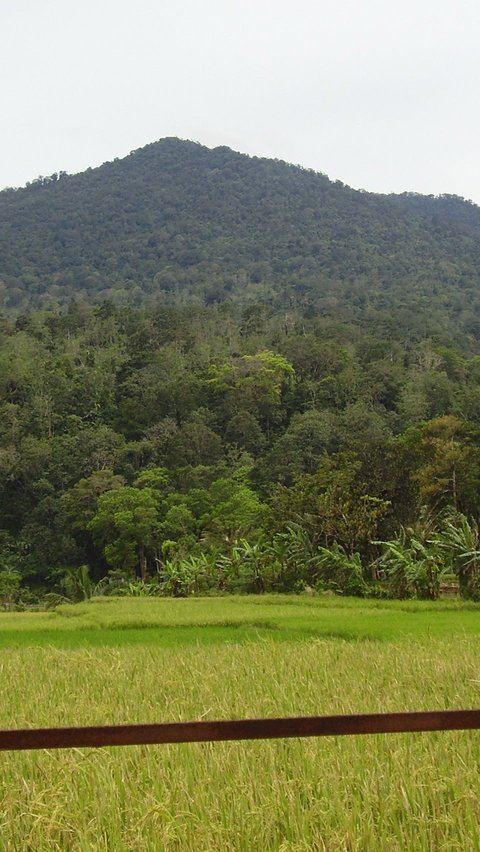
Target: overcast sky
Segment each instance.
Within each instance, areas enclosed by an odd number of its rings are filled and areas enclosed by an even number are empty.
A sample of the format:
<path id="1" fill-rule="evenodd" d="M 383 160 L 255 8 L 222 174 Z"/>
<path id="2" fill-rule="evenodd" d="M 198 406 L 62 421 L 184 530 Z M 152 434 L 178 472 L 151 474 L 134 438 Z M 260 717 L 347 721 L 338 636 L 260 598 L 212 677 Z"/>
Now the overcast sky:
<path id="1" fill-rule="evenodd" d="M 480 202 L 480 0 L 245 0 L 0 0 L 2 43 L 0 54 L 1 91 L 0 98 L 0 186 L 21 185 L 27 180 L 61 170 L 76 173 L 168 135 L 196 140 L 211 147 L 225 144 L 241 152 L 285 159 L 321 171 L 354 187 L 383 192 L 411 190 L 426 193 L 455 193 Z"/>

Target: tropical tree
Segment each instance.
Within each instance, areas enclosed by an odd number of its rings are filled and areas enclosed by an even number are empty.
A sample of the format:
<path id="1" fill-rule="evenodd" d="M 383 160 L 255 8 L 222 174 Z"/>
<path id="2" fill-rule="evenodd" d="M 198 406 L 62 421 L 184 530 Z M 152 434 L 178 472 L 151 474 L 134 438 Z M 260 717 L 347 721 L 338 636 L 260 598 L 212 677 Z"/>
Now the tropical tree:
<path id="1" fill-rule="evenodd" d="M 204 519 L 206 534 L 214 540 L 225 542 L 227 546 L 232 546 L 255 531 L 259 532 L 262 523 L 268 511 L 267 507 L 253 490 L 246 482 L 241 471 L 237 477 L 217 479 L 211 486 L 209 490 L 211 501 L 210 517 Z"/>
<path id="2" fill-rule="evenodd" d="M 103 545 L 106 559 L 111 566 L 127 570 L 138 571 L 142 579 L 146 579 L 149 557 L 158 548 L 159 528 L 158 505 L 158 494 L 151 488 L 136 489 L 130 486 L 107 492 L 99 497 L 96 514 L 88 524 L 96 542 Z"/>
<path id="3" fill-rule="evenodd" d="M 413 477 L 419 488 L 419 497 L 421 505 L 427 505 L 438 511 L 449 506 L 461 511 L 475 511 L 480 489 L 480 453 L 477 446 L 478 430 L 453 415 L 445 415 L 430 421 L 423 426 L 418 437 L 417 449 L 420 463 Z"/>

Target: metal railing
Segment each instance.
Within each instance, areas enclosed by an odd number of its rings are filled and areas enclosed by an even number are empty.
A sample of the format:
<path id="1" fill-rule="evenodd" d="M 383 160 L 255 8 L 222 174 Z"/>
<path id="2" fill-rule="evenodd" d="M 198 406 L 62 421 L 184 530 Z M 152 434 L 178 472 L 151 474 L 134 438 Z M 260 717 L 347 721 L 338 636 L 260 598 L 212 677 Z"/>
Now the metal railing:
<path id="1" fill-rule="evenodd" d="M 480 729 L 480 709 L 461 710 L 299 717 L 182 722 L 150 724 L 5 730 L 0 730 L 0 750 L 24 750 L 182 743 L 288 738 L 443 731 Z"/>

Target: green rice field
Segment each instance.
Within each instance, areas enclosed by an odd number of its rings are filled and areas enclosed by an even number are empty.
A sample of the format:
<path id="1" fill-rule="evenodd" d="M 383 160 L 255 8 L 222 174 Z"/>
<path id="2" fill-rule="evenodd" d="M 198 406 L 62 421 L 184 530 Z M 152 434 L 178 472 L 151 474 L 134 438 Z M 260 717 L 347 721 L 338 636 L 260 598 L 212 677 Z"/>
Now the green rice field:
<path id="1" fill-rule="evenodd" d="M 368 601 L 329 597 L 252 596 L 179 600 L 147 598 L 100 599 L 47 612 L 0 614 L 0 728 L 110 724 L 272 716 L 467 708 L 480 706 L 480 606 L 448 600 L 433 603 Z M 480 731 L 415 734 L 2 753 L 0 780 L 0 850 L 13 850 L 113 850 L 176 850 L 190 852 L 342 850 L 446 850 L 480 850 Z"/>

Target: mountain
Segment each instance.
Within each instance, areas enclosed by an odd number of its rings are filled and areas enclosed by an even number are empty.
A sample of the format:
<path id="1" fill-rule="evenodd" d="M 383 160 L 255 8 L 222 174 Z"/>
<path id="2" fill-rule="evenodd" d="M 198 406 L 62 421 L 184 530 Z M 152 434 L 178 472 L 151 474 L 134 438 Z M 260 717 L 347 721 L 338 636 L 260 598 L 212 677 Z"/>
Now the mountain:
<path id="1" fill-rule="evenodd" d="M 79 298 L 98 303 L 108 299 L 117 304 L 199 303 L 208 305 L 226 301 L 243 307 L 260 302 L 278 309 L 294 309 L 307 315 L 324 314 L 352 320 L 388 321 L 392 314 L 414 329 L 428 326 L 430 335 L 446 329 L 480 340 L 480 207 L 455 196 L 381 195 L 354 190 L 319 173 L 279 161 L 247 156 L 223 147 L 209 149 L 196 143 L 168 138 L 142 148 L 125 157 L 73 176 L 62 173 L 39 179 L 20 189 L 7 189 L 0 193 L 0 287 L 4 310 L 18 312 L 38 308 L 56 308 Z"/>
<path id="2" fill-rule="evenodd" d="M 435 530 L 475 531 L 480 519 L 480 209 L 456 197 L 384 196 L 355 191 L 320 174 L 278 162 L 168 138 L 84 174 L 43 177 L 24 189 L 0 192 L 0 265 L 5 315 L 0 316 L 0 574 L 8 600 L 25 606 L 43 599 L 44 591 L 82 596 L 87 584 L 114 593 L 150 570 L 151 589 L 176 595 L 220 589 L 298 591 L 305 585 L 369 594 L 372 562 L 381 553 L 374 541 L 389 541 L 407 555 L 392 570 L 388 594 L 428 596 L 438 593 L 438 570 L 452 570 L 454 556 L 425 555 Z M 477 574 L 462 580 L 464 593 L 480 599 Z M 416 554 L 405 537 L 409 529 L 422 536 Z M 383 585 L 370 593 L 386 595 Z"/>

